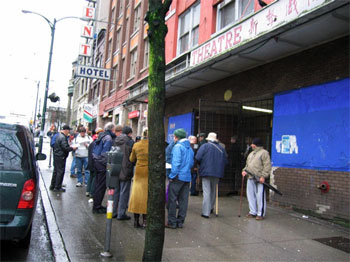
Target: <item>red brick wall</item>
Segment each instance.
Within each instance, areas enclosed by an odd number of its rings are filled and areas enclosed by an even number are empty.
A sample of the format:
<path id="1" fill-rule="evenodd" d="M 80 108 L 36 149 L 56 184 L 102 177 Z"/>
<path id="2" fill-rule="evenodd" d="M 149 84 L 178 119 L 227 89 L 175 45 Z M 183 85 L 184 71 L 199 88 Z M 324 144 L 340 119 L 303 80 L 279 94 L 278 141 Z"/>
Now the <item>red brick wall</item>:
<path id="1" fill-rule="evenodd" d="M 277 187 L 283 194 L 283 196 L 273 195 L 270 199 L 274 202 L 286 206 L 292 206 L 307 210 L 311 210 L 325 217 L 340 217 L 349 219 L 350 205 L 350 172 L 321 171 L 305 169 L 283 168 L 277 168 L 274 172 L 274 182 Z M 324 181 L 328 182 L 330 188 L 327 193 L 322 193 L 318 186 Z M 323 206 L 325 210 L 321 210 Z"/>

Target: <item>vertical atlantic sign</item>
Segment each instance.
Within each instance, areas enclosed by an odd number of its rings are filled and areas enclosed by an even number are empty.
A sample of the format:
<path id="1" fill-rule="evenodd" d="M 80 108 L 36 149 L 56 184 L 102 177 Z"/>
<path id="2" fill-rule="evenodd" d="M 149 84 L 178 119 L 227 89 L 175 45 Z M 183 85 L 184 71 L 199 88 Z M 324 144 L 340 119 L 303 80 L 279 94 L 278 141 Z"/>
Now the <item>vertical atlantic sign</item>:
<path id="1" fill-rule="evenodd" d="M 111 70 L 103 68 L 92 67 L 85 65 L 77 65 L 75 72 L 75 76 L 80 77 L 91 78 L 96 79 L 107 80 L 107 81 L 111 79 Z M 94 38 L 94 30 L 93 26 L 89 25 L 83 25 L 81 32 L 81 37 L 87 39 L 86 43 L 81 43 L 80 48 L 79 55 L 86 57 L 91 57 L 92 53 L 92 44 L 89 43 L 89 40 Z M 83 13 L 83 20 L 91 21 L 95 19 L 95 8 L 91 7 L 85 7 Z"/>

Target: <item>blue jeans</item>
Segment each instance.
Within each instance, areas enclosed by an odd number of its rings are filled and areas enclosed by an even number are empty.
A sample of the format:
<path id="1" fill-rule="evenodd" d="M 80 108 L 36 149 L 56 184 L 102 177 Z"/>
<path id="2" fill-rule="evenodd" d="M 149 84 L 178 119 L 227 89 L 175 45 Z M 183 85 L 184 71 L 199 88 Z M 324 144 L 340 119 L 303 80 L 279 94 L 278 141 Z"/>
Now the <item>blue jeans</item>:
<path id="1" fill-rule="evenodd" d="M 73 159 L 71 164 L 70 173 L 71 175 L 75 175 L 76 174 L 75 170 L 76 172 L 75 168 L 76 170 L 76 158 L 74 153 L 72 153 Z"/>
<path id="2" fill-rule="evenodd" d="M 77 175 L 77 180 L 79 183 L 83 183 L 82 172 L 83 167 L 84 167 L 85 175 L 85 184 L 87 185 L 89 179 L 90 173 L 90 172 L 88 169 L 87 171 L 88 157 L 83 158 L 79 157 L 74 158 L 76 159 Z"/>

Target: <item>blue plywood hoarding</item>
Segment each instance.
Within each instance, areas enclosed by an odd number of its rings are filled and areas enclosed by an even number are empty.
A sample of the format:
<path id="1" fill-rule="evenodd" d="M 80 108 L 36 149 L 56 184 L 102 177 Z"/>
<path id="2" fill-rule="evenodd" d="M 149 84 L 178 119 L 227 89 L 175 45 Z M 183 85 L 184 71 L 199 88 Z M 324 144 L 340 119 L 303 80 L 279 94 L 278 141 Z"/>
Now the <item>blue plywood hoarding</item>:
<path id="1" fill-rule="evenodd" d="M 344 171 L 350 171 L 350 94 L 350 85 L 349 78 L 341 80 L 282 93 L 275 96 L 274 107 L 272 158 L 273 166 L 300 168 L 325 170 Z"/>
<path id="2" fill-rule="evenodd" d="M 187 136 L 187 137 L 192 134 L 193 134 L 194 128 L 194 114 L 192 113 L 188 113 L 184 114 L 171 117 L 169 117 L 168 125 L 168 129 L 167 142 L 170 143 L 173 141 L 173 134 L 176 129 L 182 128 L 186 130 Z"/>

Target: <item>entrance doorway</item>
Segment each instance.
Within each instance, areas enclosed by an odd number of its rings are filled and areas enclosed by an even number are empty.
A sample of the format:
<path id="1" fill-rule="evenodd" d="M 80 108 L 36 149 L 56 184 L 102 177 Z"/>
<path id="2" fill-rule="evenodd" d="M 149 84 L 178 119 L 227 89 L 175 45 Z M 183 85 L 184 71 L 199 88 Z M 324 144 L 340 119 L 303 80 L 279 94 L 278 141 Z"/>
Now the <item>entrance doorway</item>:
<path id="1" fill-rule="evenodd" d="M 265 149 L 271 152 L 272 123 L 273 111 L 273 98 L 270 99 L 234 102 L 219 101 L 199 100 L 199 108 L 196 124 L 198 133 L 206 133 L 213 132 L 217 133 L 219 141 L 225 145 L 225 149 L 228 155 L 229 164 L 225 170 L 224 178 L 220 180 L 220 194 L 237 194 L 241 184 L 241 171 L 245 164 L 246 158 L 249 153 L 249 147 L 254 137 L 261 137 Z M 236 139 L 236 143 L 230 143 L 235 141 Z"/>

